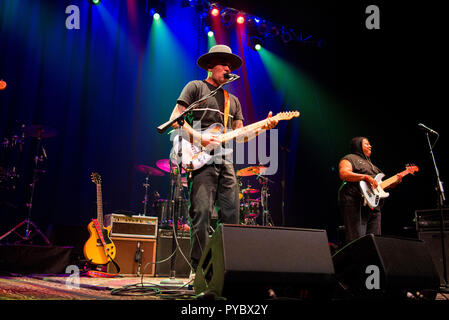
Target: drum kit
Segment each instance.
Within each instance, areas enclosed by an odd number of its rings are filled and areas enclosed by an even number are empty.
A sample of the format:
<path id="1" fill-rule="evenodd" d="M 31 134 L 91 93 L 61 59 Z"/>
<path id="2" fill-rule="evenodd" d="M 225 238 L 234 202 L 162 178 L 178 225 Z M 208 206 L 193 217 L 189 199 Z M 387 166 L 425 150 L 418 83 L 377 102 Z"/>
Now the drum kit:
<path id="1" fill-rule="evenodd" d="M 19 164 L 25 142 L 28 137 L 36 140 L 36 150 L 33 159 L 34 164 L 32 180 L 29 185 L 30 189 L 30 196 L 29 201 L 25 204 L 28 212 L 27 218 L 6 233 L 0 237 L 1 240 L 14 233 L 20 238 L 16 243 L 25 242 L 32 242 L 32 237 L 38 234 L 43 238 L 47 245 L 51 245 L 48 239 L 31 220 L 31 216 L 33 205 L 33 201 L 36 185 L 40 175 L 46 172 L 43 167 L 48 157 L 45 149 L 43 145 L 43 140 L 53 137 L 57 135 L 57 130 L 43 125 L 34 125 L 26 126 L 22 124 L 20 135 L 13 135 L 7 138 L 4 138 L 0 145 L 0 191 L 10 192 L 15 190 L 19 181 L 20 175 Z M 26 226 L 25 234 L 23 235 L 18 232 L 18 229 L 24 225 Z M 35 228 L 35 233 L 32 233 L 31 227 Z"/>
<path id="2" fill-rule="evenodd" d="M 185 169 L 180 169 L 169 159 L 161 159 L 156 162 L 156 167 L 152 167 L 145 165 L 140 165 L 136 166 L 137 170 L 145 174 L 145 181 L 143 185 L 145 189 L 145 194 L 143 202 L 144 206 L 143 215 L 147 215 L 149 207 L 153 212 L 152 214 L 158 217 L 160 229 L 171 229 L 173 226 L 173 221 L 176 221 L 177 230 L 189 230 L 188 219 L 188 187 L 186 173 Z M 251 225 L 267 225 L 272 226 L 273 222 L 268 208 L 269 190 L 268 184 L 274 182 L 263 175 L 267 168 L 263 166 L 250 166 L 236 172 L 239 186 L 240 212 L 240 224 Z M 161 198 L 159 192 L 154 192 L 155 196 L 151 204 L 149 200 L 149 180 L 150 176 L 164 176 L 167 172 L 169 175 L 169 195 L 168 199 Z M 260 185 L 260 189 L 252 188 L 248 183 L 244 189 L 242 179 L 256 176 L 257 181 Z"/>
<path id="3" fill-rule="evenodd" d="M 139 165 L 135 168 L 146 175 L 143 185 L 145 189 L 145 194 L 143 202 L 144 206 L 143 215 L 147 215 L 148 209 L 151 208 L 153 212 L 158 218 L 160 228 L 165 229 L 172 228 L 173 221 L 176 221 L 177 230 L 189 230 L 188 219 L 188 198 L 185 194 L 185 188 L 187 188 L 187 178 L 184 174 L 186 173 L 184 169 L 178 170 L 177 166 L 168 159 L 161 159 L 156 162 L 156 168 L 144 165 Z M 149 196 L 149 176 L 163 176 L 168 172 L 170 183 L 169 198 L 167 199 L 160 198 L 159 192 L 154 192 L 154 200 L 150 205 Z"/>
<path id="4" fill-rule="evenodd" d="M 274 225 L 268 208 L 269 188 L 268 184 L 274 182 L 263 175 L 267 168 L 263 166 L 251 166 L 237 171 L 236 174 L 238 178 L 240 193 L 239 191 L 240 207 L 240 223 L 247 225 L 257 225 L 272 226 Z M 251 188 L 251 185 L 247 184 L 246 188 L 242 188 L 243 184 L 241 179 L 251 177 L 256 176 L 261 188 L 260 190 Z M 255 198 L 253 197 L 260 193 L 260 197 Z"/>

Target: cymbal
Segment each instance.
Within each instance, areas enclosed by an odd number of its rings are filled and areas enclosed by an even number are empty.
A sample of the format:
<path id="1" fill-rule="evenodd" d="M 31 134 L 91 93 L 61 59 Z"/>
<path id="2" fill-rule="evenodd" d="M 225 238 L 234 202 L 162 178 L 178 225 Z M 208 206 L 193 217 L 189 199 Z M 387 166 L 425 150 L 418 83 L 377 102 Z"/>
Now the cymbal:
<path id="1" fill-rule="evenodd" d="M 163 172 L 158 169 L 144 165 L 137 165 L 136 168 L 139 171 L 144 173 L 148 175 L 159 176 L 163 176 L 164 174 Z"/>
<path id="2" fill-rule="evenodd" d="M 243 189 L 242 192 L 243 193 L 245 194 L 248 193 L 250 194 L 257 193 L 260 191 L 256 189 L 246 188 L 247 189 Z"/>
<path id="3" fill-rule="evenodd" d="M 250 166 L 252 167 L 245 168 L 238 171 L 236 172 L 237 176 L 246 176 L 259 175 L 266 171 L 267 167 L 261 166 Z"/>
<path id="4" fill-rule="evenodd" d="M 177 166 L 168 159 L 161 159 L 156 162 L 156 166 L 160 169 L 164 171 L 169 173 L 175 169 L 176 167 Z M 182 167 L 181 172 L 181 174 L 185 173 L 185 171 Z M 172 170 L 169 169 L 172 168 Z"/>
<path id="5" fill-rule="evenodd" d="M 53 137 L 57 135 L 57 130 L 43 125 L 32 125 L 24 128 L 24 133 L 28 136 L 38 138 L 48 138 Z"/>

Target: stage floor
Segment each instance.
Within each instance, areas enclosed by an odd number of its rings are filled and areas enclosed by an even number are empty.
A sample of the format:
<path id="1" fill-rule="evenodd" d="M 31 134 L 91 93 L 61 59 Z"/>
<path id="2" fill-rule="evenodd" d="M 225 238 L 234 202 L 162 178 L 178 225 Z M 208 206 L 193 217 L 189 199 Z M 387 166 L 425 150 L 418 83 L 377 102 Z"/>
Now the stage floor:
<path id="1" fill-rule="evenodd" d="M 0 276 L 0 300 L 155 300 L 159 301 L 163 300 L 190 301 L 196 300 L 197 297 L 193 289 L 193 282 L 186 278 L 178 278 L 174 279 L 153 277 L 149 276 L 140 277 L 130 276 L 118 276 L 114 278 L 100 278 L 81 275 L 78 279 L 63 274 L 59 275 L 53 275 L 37 274 L 35 275 L 22 276 L 6 275 Z M 449 301 L 449 294 L 445 293 L 438 293 L 435 300 Z"/>
<path id="2" fill-rule="evenodd" d="M 99 278 L 87 276 L 80 276 L 78 280 L 67 275 L 30 275 L 26 276 L 0 276 L 0 300 L 158 300 L 183 299 L 192 300 L 196 298 L 193 289 L 193 281 L 189 282 L 189 278 L 176 278 L 176 283 L 163 283 L 170 278 L 118 276 L 114 278 Z"/>

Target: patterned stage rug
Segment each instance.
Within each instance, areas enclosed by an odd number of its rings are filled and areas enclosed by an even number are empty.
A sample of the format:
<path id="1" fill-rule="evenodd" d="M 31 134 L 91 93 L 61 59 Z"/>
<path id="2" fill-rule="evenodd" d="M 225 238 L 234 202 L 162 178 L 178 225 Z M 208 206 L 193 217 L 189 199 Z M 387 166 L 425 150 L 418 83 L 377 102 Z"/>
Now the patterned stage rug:
<path id="1" fill-rule="evenodd" d="M 27 276 L 0 276 L 0 300 L 173 300 L 186 300 L 193 299 L 193 291 L 187 279 L 176 279 L 183 282 L 179 285 L 161 285 L 160 282 L 167 278 L 139 277 L 93 278 L 86 276 L 79 276 L 79 284 L 67 275 L 31 275 Z"/>

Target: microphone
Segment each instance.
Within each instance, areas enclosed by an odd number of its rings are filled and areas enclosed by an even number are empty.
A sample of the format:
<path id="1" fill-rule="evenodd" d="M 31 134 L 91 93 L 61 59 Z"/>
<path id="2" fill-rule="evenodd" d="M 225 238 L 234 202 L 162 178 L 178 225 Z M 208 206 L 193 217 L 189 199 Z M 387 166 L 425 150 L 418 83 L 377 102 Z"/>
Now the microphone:
<path id="1" fill-rule="evenodd" d="M 229 73 L 225 73 L 224 76 L 227 79 L 231 79 L 236 80 L 240 78 L 240 76 L 236 74 Z"/>
<path id="2" fill-rule="evenodd" d="M 419 123 L 418 126 L 422 129 L 429 132 L 430 133 L 437 135 L 439 135 L 438 132 L 435 131 L 429 128 L 423 124 L 421 123 Z"/>
<path id="3" fill-rule="evenodd" d="M 137 244 L 137 246 L 134 260 L 140 264 L 142 260 L 142 250 L 140 248 L 140 240 Z"/>

